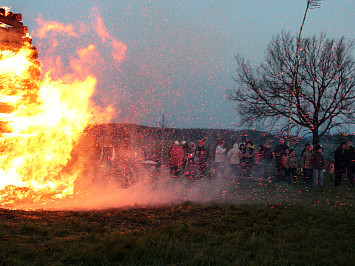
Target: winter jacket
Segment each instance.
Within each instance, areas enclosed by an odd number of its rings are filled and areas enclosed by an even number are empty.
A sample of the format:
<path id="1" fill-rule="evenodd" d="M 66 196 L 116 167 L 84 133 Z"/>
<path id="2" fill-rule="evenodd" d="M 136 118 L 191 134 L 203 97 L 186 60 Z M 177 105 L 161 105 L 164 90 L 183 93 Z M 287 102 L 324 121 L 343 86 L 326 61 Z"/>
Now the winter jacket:
<path id="1" fill-rule="evenodd" d="M 311 164 L 313 169 L 324 169 L 325 165 L 325 161 L 322 153 L 318 151 L 313 151 L 311 155 Z"/>
<path id="2" fill-rule="evenodd" d="M 345 161 L 346 167 L 354 167 L 355 165 L 355 151 L 353 147 L 351 146 L 347 148 L 344 153 L 345 159 Z"/>
<path id="3" fill-rule="evenodd" d="M 170 163 L 175 166 L 181 166 L 183 163 L 183 161 L 185 154 L 183 150 L 180 146 L 173 146 L 170 152 Z"/>
<path id="4" fill-rule="evenodd" d="M 343 147 L 339 147 L 335 152 L 334 157 L 334 165 L 335 169 L 341 169 L 346 167 L 346 153 L 344 149 L 341 148 Z"/>
<path id="5" fill-rule="evenodd" d="M 219 144 L 216 148 L 215 155 L 215 162 L 217 163 L 224 162 L 225 158 L 225 155 L 226 149 L 221 147 Z"/>
<path id="6" fill-rule="evenodd" d="M 307 150 L 306 150 L 303 155 L 302 158 L 302 164 L 303 168 L 310 169 L 312 169 L 311 158 L 311 152 Z"/>
<path id="7" fill-rule="evenodd" d="M 298 161 L 295 155 L 288 155 L 287 159 L 286 160 L 286 168 L 289 169 L 296 169 L 300 166 L 299 165 Z"/>
<path id="8" fill-rule="evenodd" d="M 255 155 L 253 146 L 249 147 L 250 148 L 246 147 L 245 150 L 245 155 L 244 153 L 245 158 L 246 159 L 244 159 L 246 163 L 251 164 L 254 160 L 254 155 Z"/>
<path id="9" fill-rule="evenodd" d="M 236 143 L 233 147 L 233 149 L 229 150 L 228 155 L 227 153 L 227 157 L 229 160 L 230 164 L 238 164 L 236 165 L 240 164 L 240 157 L 241 151 Z"/>
<path id="10" fill-rule="evenodd" d="M 284 144 L 284 145 L 279 144 L 277 145 L 276 146 L 274 150 L 275 156 L 275 158 L 276 160 L 281 162 L 282 161 L 282 157 L 285 153 L 286 155 L 286 149 L 288 149 L 288 146 Z"/>
<path id="11" fill-rule="evenodd" d="M 285 153 L 282 157 L 282 166 L 285 168 L 287 168 L 286 162 L 287 158 L 287 156 Z"/>
<path id="12" fill-rule="evenodd" d="M 273 158 L 273 154 L 272 150 L 268 147 L 263 147 L 260 152 L 260 160 L 259 158 L 260 163 L 265 164 L 269 164 L 271 163 Z"/>
<path id="13" fill-rule="evenodd" d="M 207 162 L 209 156 L 209 152 L 207 150 L 204 146 L 198 146 L 196 150 L 196 155 L 200 164 L 203 164 Z"/>

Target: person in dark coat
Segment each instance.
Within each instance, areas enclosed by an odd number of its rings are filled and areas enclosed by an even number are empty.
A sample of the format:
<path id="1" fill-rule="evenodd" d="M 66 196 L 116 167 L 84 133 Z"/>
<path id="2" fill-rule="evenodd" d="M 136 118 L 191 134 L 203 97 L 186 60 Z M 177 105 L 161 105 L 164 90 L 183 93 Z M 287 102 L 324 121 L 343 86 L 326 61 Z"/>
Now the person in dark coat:
<path id="1" fill-rule="evenodd" d="M 273 153 L 267 140 L 265 144 L 263 147 L 260 152 L 260 156 L 259 160 L 261 168 L 261 176 L 266 179 L 268 179 L 270 178 L 269 173 L 270 173 L 271 165 L 273 158 Z"/>
<path id="2" fill-rule="evenodd" d="M 253 143 L 251 140 L 249 140 L 246 142 L 245 149 L 245 155 L 244 153 L 245 159 L 245 173 L 246 177 L 252 177 L 252 170 L 254 162 L 254 155 L 255 155 Z"/>
<path id="3" fill-rule="evenodd" d="M 340 186 L 342 181 L 343 175 L 346 169 L 346 151 L 347 147 L 346 143 L 342 143 L 340 147 L 335 151 L 334 156 L 335 180 L 335 186 Z"/>
<path id="4" fill-rule="evenodd" d="M 278 146 L 277 144 L 274 150 L 275 159 L 276 177 L 276 181 L 280 181 L 285 176 L 284 169 L 282 162 L 282 157 L 286 154 L 286 150 L 290 148 L 285 144 L 285 139 L 281 138 L 280 139 Z"/>
<path id="5" fill-rule="evenodd" d="M 182 141 L 181 144 L 181 146 L 184 152 L 185 156 L 184 156 L 182 168 L 184 169 L 186 166 L 188 154 L 189 150 L 190 150 L 188 142 L 184 141 Z"/>
<path id="6" fill-rule="evenodd" d="M 350 187 L 354 187 L 355 166 L 355 151 L 353 147 L 352 148 L 352 144 L 349 140 L 349 142 L 347 142 L 347 147 L 345 152 L 346 164 L 347 165 L 345 165 Z"/>
<path id="7" fill-rule="evenodd" d="M 304 178 L 307 185 L 312 185 L 313 183 L 313 178 L 312 180 L 313 174 L 313 170 L 311 162 L 311 156 L 314 148 L 312 144 L 311 144 L 309 145 L 308 145 L 306 150 L 303 154 L 302 159 L 302 166 L 304 173 Z"/>
<path id="8" fill-rule="evenodd" d="M 200 173 L 200 177 L 205 177 L 206 175 L 207 166 L 207 162 L 209 155 L 209 153 L 204 145 L 203 141 L 199 141 L 198 146 L 196 150 L 196 154 L 198 161 L 199 169 Z"/>
<path id="9" fill-rule="evenodd" d="M 323 171 L 325 166 L 325 162 L 324 157 L 322 153 L 322 146 L 318 144 L 317 144 L 314 149 L 314 150 L 311 155 L 311 162 L 313 171 L 312 175 L 313 179 L 313 185 L 315 186 L 319 185 L 322 186 L 324 185 L 323 176 Z"/>

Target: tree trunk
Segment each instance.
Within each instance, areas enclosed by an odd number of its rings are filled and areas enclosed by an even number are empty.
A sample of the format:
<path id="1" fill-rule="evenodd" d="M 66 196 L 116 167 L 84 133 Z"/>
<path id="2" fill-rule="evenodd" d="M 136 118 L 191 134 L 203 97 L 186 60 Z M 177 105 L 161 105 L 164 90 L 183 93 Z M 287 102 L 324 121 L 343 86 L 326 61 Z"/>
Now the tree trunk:
<path id="1" fill-rule="evenodd" d="M 319 144 L 319 135 L 318 128 L 315 128 L 312 130 L 313 142 L 314 145 Z"/>

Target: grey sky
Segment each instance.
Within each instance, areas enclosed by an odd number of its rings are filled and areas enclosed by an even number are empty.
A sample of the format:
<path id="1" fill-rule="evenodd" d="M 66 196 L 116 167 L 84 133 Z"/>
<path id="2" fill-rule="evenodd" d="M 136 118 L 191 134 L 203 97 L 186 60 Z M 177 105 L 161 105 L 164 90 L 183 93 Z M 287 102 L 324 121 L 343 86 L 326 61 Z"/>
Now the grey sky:
<path id="1" fill-rule="evenodd" d="M 109 55 L 109 47 L 101 46 L 100 64 L 92 68 L 98 79 L 97 92 L 94 98 L 96 103 L 103 106 L 113 104 L 117 111 L 114 121 L 121 122 L 129 122 L 157 126 L 163 113 L 167 115 L 167 122 L 170 127 L 199 128 L 213 127 L 222 128 L 238 128 L 238 116 L 234 110 L 235 104 L 225 100 L 226 90 L 235 86 L 232 78 L 236 68 L 233 55 L 240 53 L 256 65 L 262 61 L 265 48 L 273 36 L 285 30 L 297 35 L 303 16 L 306 0 L 270 0 L 180 1 L 176 0 L 122 1 L 107 0 L 93 1 L 12 0 L 2 1 L 3 5 L 12 7 L 12 12 L 24 14 L 24 24 L 28 26 L 41 56 L 46 54 L 46 47 L 48 40 L 36 37 L 36 31 L 40 26 L 36 19 L 40 17 L 45 21 L 57 21 L 65 24 L 84 25 L 93 25 L 96 14 L 101 16 L 104 24 L 110 35 L 127 46 L 125 59 L 119 64 L 113 62 Z M 315 34 L 325 31 L 329 37 L 345 37 L 354 38 L 355 18 L 355 0 L 323 0 L 319 9 L 310 10 L 304 27 L 303 36 Z M 100 47 L 100 39 L 93 34 L 84 34 L 80 40 L 67 38 L 57 53 L 66 57 L 72 56 L 76 48 L 93 43 Z"/>

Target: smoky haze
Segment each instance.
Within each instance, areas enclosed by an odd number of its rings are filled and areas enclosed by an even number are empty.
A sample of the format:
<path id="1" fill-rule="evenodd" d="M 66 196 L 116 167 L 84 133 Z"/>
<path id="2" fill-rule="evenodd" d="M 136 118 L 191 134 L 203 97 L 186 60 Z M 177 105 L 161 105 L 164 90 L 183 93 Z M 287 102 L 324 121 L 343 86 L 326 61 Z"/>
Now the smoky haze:
<path id="1" fill-rule="evenodd" d="M 211 172 L 207 177 L 192 179 L 182 174 L 178 177 L 172 177 L 165 162 L 159 169 L 152 164 L 148 165 L 144 162 L 156 160 L 160 153 L 160 140 L 155 135 L 144 132 L 140 134 L 131 130 L 126 129 L 120 133 L 113 134 L 110 130 L 103 132 L 99 130 L 90 129 L 83 137 L 72 152 L 72 160 L 63 172 L 79 169 L 81 173 L 75 182 L 74 195 L 60 199 L 44 199 L 34 202 L 19 201 L 11 208 L 33 210 L 43 209 L 50 210 L 74 210 L 78 211 L 133 207 L 153 207 L 175 205 L 187 202 L 202 204 L 215 203 L 243 204 L 247 203 L 266 204 L 278 202 L 291 201 L 297 190 L 296 186 L 279 187 L 274 190 L 270 189 L 270 180 L 237 176 L 232 176 L 228 163 L 226 161 L 224 176 L 216 178 L 213 172 L 213 162 L 209 166 Z M 115 157 L 111 162 L 103 157 L 103 149 L 107 147 L 115 147 Z M 165 158 L 168 150 L 164 150 Z"/>

